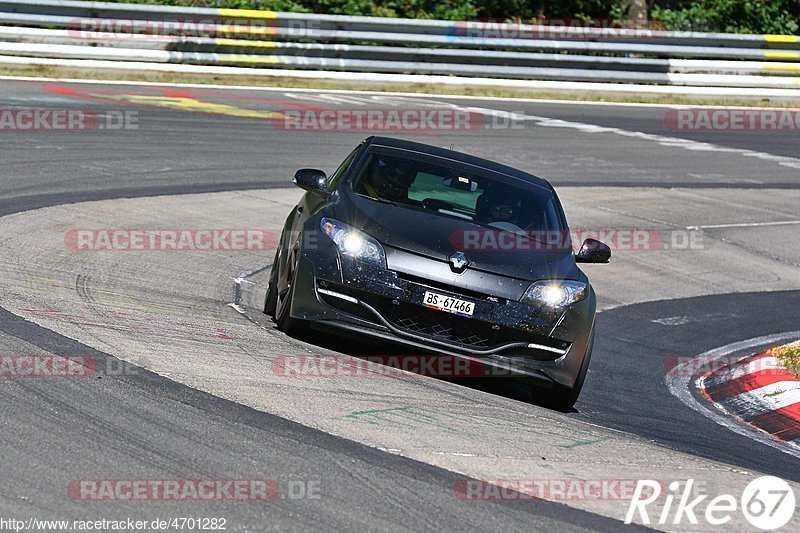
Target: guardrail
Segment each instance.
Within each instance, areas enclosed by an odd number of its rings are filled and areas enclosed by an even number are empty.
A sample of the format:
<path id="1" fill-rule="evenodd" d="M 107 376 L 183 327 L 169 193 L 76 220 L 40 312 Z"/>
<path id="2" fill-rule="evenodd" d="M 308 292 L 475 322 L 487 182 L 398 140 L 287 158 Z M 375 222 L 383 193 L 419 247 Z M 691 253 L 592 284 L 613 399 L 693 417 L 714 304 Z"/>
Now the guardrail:
<path id="1" fill-rule="evenodd" d="M 800 89 L 800 39 L 796 36 L 676 32 L 630 29 L 416 20 L 240 10 L 57 0 L 0 0 L 0 62 L 47 64 L 47 60 L 91 61 L 112 68 L 146 64 L 169 64 L 247 67 L 256 72 L 271 68 L 364 73 L 477 77 L 498 80 L 545 80 L 781 89 Z"/>

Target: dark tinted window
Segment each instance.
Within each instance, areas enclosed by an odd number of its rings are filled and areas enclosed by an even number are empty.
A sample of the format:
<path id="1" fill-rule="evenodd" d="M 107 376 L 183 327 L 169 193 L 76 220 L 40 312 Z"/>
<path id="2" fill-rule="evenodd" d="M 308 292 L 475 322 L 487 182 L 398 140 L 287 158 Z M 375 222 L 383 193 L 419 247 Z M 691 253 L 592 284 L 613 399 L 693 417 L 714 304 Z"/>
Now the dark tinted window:
<path id="1" fill-rule="evenodd" d="M 549 231 L 562 229 L 560 210 L 552 190 L 536 186 L 513 185 L 514 180 L 494 178 L 490 172 L 482 172 L 478 169 L 470 170 L 449 164 L 447 160 L 437 158 L 424 160 L 392 154 L 371 153 L 352 185 L 354 192 L 373 199 L 386 201 L 413 209 L 421 209 L 447 217 L 456 218 L 503 230 L 514 231 Z"/>
<path id="2" fill-rule="evenodd" d="M 331 191 L 335 188 L 343 175 L 350 166 L 358 152 L 360 151 L 362 145 L 359 145 L 349 154 L 336 170 L 328 179 L 327 189 Z"/>

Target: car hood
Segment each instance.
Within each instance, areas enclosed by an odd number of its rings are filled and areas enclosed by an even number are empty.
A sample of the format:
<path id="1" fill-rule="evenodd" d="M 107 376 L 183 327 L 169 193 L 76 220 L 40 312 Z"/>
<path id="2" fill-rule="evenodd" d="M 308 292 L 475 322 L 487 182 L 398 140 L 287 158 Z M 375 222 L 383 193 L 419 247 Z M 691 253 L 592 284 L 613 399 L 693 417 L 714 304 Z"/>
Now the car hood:
<path id="1" fill-rule="evenodd" d="M 581 275 L 569 246 L 553 247 L 558 249 L 539 249 L 533 241 L 510 233 L 497 231 L 464 221 L 418 210 L 373 201 L 351 193 L 342 196 L 333 208 L 336 218 L 361 230 L 388 246 L 446 263 L 452 254 L 459 251 L 463 252 L 469 261 L 469 268 L 524 280 L 555 279 L 580 279 Z"/>

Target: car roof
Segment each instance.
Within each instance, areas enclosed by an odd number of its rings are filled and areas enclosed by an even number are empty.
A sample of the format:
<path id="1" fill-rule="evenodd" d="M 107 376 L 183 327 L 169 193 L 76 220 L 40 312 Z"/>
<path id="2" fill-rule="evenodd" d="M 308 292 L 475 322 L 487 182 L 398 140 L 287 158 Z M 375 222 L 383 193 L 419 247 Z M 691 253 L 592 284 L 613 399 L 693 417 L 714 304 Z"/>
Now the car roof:
<path id="1" fill-rule="evenodd" d="M 456 151 L 422 143 L 389 137 L 371 136 L 364 140 L 372 146 L 378 146 L 408 150 L 445 158 L 465 163 L 509 176 L 548 189 L 552 189 L 551 185 L 547 180 L 512 167 L 479 157 Z"/>

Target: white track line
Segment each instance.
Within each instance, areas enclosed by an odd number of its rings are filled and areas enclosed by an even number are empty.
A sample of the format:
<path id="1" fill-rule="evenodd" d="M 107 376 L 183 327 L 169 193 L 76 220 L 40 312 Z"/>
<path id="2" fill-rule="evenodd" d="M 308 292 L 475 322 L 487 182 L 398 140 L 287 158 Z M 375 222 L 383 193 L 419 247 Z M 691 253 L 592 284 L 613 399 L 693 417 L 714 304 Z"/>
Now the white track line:
<path id="1" fill-rule="evenodd" d="M 626 137 L 655 142 L 663 146 L 676 147 L 694 151 L 707 151 L 732 153 L 747 157 L 752 157 L 776 163 L 782 166 L 800 169 L 800 159 L 744 149 L 726 147 L 682 138 L 651 134 L 611 127 L 606 127 L 593 124 L 556 119 L 481 107 L 462 107 L 452 104 L 454 108 L 509 119 L 531 121 L 542 127 L 551 127 L 570 128 L 585 133 L 611 133 Z M 79 83 L 96 83 L 112 85 L 155 86 L 232 89 L 257 89 L 252 87 L 191 84 L 169 84 L 134 82 L 114 82 L 91 80 L 74 80 L 54 78 L 47 78 L 0 76 L 0 80 L 45 81 Z M 322 92 L 327 93 L 376 94 L 368 91 L 323 91 L 306 89 L 266 88 L 257 88 L 261 90 L 287 92 L 311 92 L 318 95 Z M 450 95 L 403 93 L 379 93 L 385 95 L 396 95 L 421 98 L 436 97 L 454 98 Z M 564 103 L 579 105 L 586 103 L 565 101 Z M 681 107 L 683 106 L 650 106 L 652 107 Z M 478 98 L 461 96 L 460 98 L 473 99 Z M 775 223 L 756 223 L 767 225 Z M 713 226 L 702 226 L 702 228 L 710 228 Z M 791 223 L 800 223 L 800 221 L 791 221 Z"/>
<path id="2" fill-rule="evenodd" d="M 462 107 L 451 104 L 456 109 L 507 119 L 530 121 L 541 127 L 554 127 L 574 129 L 583 133 L 609 133 L 618 135 L 628 138 L 635 138 L 656 143 L 663 146 L 682 148 L 691 151 L 704 151 L 733 153 L 741 156 L 752 157 L 779 164 L 781 166 L 800 169 L 800 159 L 744 149 L 725 147 L 718 145 L 681 138 L 658 135 L 592 124 L 551 118 L 480 107 Z M 754 223 L 753 226 L 760 225 L 777 225 L 777 223 Z M 414 93 L 396 93 L 406 96 Z M 422 97 L 440 96 L 428 94 Z M 702 226 L 702 228 L 712 228 L 715 226 Z M 320 90 L 315 92 L 319 97 L 324 95 L 319 95 Z M 281 89 L 285 93 L 291 92 L 285 89 Z M 794 224 L 800 221 L 789 221 Z M 1 80 L 8 77 L 0 77 Z M 716 227 L 724 227 L 723 224 Z"/>
<path id="3" fill-rule="evenodd" d="M 800 159 L 792 157 L 772 154 L 746 149 L 727 147 L 705 142 L 696 141 L 689 139 L 653 134 L 637 131 L 626 130 L 614 127 L 607 127 L 594 124 L 564 120 L 480 107 L 454 107 L 459 110 L 480 113 L 491 116 L 495 116 L 507 120 L 518 120 L 530 121 L 541 127 L 552 127 L 573 129 L 583 133 L 608 133 L 657 143 L 662 146 L 680 148 L 693 151 L 717 152 L 734 154 L 746 157 L 751 157 L 775 163 L 790 168 L 800 169 Z"/>
<path id="4" fill-rule="evenodd" d="M 771 226 L 790 225 L 795 225 L 800 224 L 800 220 L 792 220 L 788 221 L 759 222 L 755 223 L 738 223 L 722 224 L 708 225 L 688 226 L 684 229 L 690 230 L 709 229 L 755 227 Z"/>

